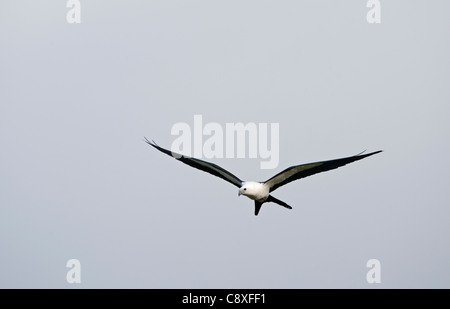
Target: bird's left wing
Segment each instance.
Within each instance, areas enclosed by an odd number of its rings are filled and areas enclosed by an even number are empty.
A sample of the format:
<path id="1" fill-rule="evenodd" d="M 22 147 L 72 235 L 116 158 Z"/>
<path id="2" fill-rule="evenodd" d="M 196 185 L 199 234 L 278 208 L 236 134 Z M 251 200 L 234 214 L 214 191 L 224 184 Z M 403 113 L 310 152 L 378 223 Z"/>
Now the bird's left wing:
<path id="1" fill-rule="evenodd" d="M 223 179 L 231 183 L 239 188 L 242 186 L 242 181 L 237 177 L 219 166 L 215 164 L 194 158 L 186 156 L 170 151 L 159 146 L 155 142 L 151 142 L 145 137 L 145 141 L 150 145 L 162 152 L 190 166 L 201 170 Z"/>
<path id="2" fill-rule="evenodd" d="M 290 167 L 279 173 L 271 178 L 265 182 L 269 187 L 271 192 L 284 185 L 290 182 L 313 175 L 317 173 L 328 171 L 345 165 L 355 161 L 359 160 L 378 153 L 382 151 L 377 151 L 368 154 L 351 156 L 351 157 L 344 158 L 332 160 L 299 165 Z"/>

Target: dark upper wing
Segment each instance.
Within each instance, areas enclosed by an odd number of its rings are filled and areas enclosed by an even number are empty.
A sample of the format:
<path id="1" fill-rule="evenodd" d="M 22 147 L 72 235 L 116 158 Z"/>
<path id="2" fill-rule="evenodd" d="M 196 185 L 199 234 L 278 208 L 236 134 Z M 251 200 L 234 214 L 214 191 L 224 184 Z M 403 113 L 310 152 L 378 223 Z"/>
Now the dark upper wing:
<path id="1" fill-rule="evenodd" d="M 290 167 L 279 173 L 271 178 L 264 183 L 270 186 L 270 192 L 271 192 L 284 185 L 290 182 L 316 174 L 322 172 L 328 171 L 345 165 L 355 161 L 359 160 L 378 153 L 382 151 L 377 151 L 368 154 L 362 155 L 357 155 L 350 157 L 326 161 L 319 162 L 300 165 Z"/>
<path id="2" fill-rule="evenodd" d="M 225 180 L 240 188 L 242 185 L 242 181 L 237 177 L 219 166 L 215 164 L 211 163 L 172 152 L 156 145 L 156 143 L 152 142 L 145 138 L 145 141 L 150 145 L 162 152 L 184 163 L 193 167 L 209 173 Z"/>

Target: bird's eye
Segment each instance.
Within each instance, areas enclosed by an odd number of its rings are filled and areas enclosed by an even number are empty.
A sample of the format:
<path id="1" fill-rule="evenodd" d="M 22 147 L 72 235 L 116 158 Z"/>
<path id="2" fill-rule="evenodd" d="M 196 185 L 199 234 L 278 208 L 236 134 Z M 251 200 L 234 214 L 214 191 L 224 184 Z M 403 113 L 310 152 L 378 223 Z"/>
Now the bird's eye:
<path id="1" fill-rule="evenodd" d="M 244 190 L 245 192 L 247 188 L 244 188 Z"/>

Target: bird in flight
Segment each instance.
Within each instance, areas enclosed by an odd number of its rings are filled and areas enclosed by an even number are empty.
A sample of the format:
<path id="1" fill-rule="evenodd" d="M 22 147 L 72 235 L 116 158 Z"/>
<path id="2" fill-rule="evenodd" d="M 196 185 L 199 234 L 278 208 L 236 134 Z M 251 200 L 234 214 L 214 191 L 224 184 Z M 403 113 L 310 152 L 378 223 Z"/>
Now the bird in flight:
<path id="1" fill-rule="evenodd" d="M 255 204 L 255 216 L 257 216 L 263 204 L 268 202 L 272 202 L 289 209 L 293 208 L 284 202 L 273 197 L 270 193 L 282 186 L 293 181 L 319 173 L 331 170 L 376 154 L 382 152 L 381 150 L 366 154 L 360 154 L 349 157 L 292 166 L 277 174 L 264 182 L 247 181 L 243 181 L 228 171 L 215 164 L 198 159 L 176 153 L 158 146 L 154 141 L 151 142 L 145 137 L 146 142 L 158 150 L 190 166 L 209 173 L 225 180 L 239 188 L 238 196 L 243 195 L 253 200 Z"/>

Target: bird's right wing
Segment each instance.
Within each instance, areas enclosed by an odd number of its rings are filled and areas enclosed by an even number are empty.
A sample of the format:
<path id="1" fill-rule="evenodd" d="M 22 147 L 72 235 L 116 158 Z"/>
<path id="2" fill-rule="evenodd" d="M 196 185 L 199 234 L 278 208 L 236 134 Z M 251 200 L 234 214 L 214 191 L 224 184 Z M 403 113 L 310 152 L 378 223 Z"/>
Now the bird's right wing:
<path id="1" fill-rule="evenodd" d="M 313 175 L 322 172 L 328 171 L 345 165 L 355 161 L 359 160 L 378 153 L 382 151 L 377 151 L 368 154 L 351 156 L 351 157 L 344 158 L 332 160 L 292 166 L 279 173 L 271 178 L 264 183 L 269 186 L 271 192 L 284 185 L 290 182 Z"/>
<path id="2" fill-rule="evenodd" d="M 215 164 L 194 158 L 186 156 L 170 151 L 159 146 L 155 142 L 151 142 L 145 137 L 145 141 L 150 145 L 162 152 L 190 166 L 209 173 L 213 175 L 223 179 L 236 186 L 239 188 L 242 186 L 242 181 L 237 177 L 219 166 Z"/>

